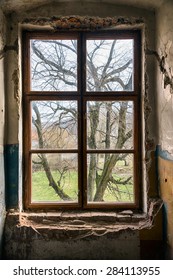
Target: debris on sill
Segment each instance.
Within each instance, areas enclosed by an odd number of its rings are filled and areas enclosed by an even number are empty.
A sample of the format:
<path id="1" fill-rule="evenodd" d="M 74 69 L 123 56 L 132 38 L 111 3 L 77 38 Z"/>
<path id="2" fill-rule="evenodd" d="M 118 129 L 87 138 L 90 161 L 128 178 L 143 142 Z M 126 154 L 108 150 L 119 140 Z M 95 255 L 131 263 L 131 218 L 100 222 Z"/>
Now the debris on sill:
<path id="1" fill-rule="evenodd" d="M 161 199 L 152 199 L 149 201 L 148 214 L 141 213 L 137 214 L 130 210 L 125 210 L 117 213 L 113 212 L 93 212 L 89 211 L 81 213 L 81 215 L 77 212 L 72 211 L 72 212 L 63 211 L 59 212 L 40 213 L 26 212 L 13 212 L 8 214 L 8 222 L 13 224 L 17 228 L 25 231 L 28 227 L 38 235 L 37 238 L 42 235 L 43 239 L 46 231 L 48 236 L 50 234 L 56 234 L 61 235 L 67 234 L 71 238 L 78 239 L 85 238 L 89 236 L 102 236 L 110 233 L 120 232 L 126 230 L 133 230 L 131 231 L 140 230 L 146 228 L 150 229 L 154 224 L 154 219 L 157 214 L 161 208 L 163 204 Z"/>

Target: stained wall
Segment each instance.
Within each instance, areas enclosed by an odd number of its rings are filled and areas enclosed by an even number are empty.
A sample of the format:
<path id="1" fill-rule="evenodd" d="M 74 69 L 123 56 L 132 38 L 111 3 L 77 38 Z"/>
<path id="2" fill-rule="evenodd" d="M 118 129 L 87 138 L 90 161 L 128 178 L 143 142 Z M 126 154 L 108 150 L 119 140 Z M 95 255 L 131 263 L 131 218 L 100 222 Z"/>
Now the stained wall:
<path id="1" fill-rule="evenodd" d="M 90 251 L 86 250 L 88 247 L 95 248 L 92 252 L 92 259 L 97 258 L 100 251 L 100 258 L 104 252 L 107 258 L 119 259 L 120 256 L 117 250 L 121 239 L 121 255 L 126 259 L 138 259 L 146 257 L 161 258 L 161 251 L 158 245 L 162 244 L 162 218 L 161 214 L 157 215 L 157 204 L 160 207 L 157 179 L 157 158 L 155 153 L 158 141 L 158 134 L 156 86 L 156 60 L 154 51 L 156 48 L 156 39 L 154 35 L 156 31 L 156 21 L 155 12 L 152 10 L 121 5 L 107 4 L 102 1 L 96 3 L 87 1 L 88 3 L 71 1 L 57 3 L 53 2 L 48 5 L 39 5 L 33 9 L 29 9 L 24 6 L 21 9 L 6 11 L 7 26 L 5 66 L 6 121 L 5 163 L 6 171 L 6 201 L 8 210 L 15 209 L 18 213 L 18 218 L 13 220 L 13 215 L 9 213 L 6 221 L 5 234 L 5 241 L 4 245 L 5 249 L 4 258 L 18 258 L 25 259 L 29 248 L 31 249 L 30 258 L 51 258 L 52 250 L 49 248 L 54 248 L 54 258 L 61 258 L 63 249 L 69 252 L 67 255 L 64 251 L 64 258 L 68 258 L 72 248 L 76 258 L 86 258 L 91 257 Z M 136 229 L 127 229 L 132 222 L 132 217 L 122 217 L 124 220 L 123 226 L 119 232 L 118 227 L 119 222 L 117 219 L 114 223 L 115 228 L 112 234 L 105 232 L 99 236 L 93 236 L 75 237 L 72 243 L 73 233 L 69 230 L 60 231 L 58 222 L 54 231 L 47 227 L 42 235 L 36 234 L 38 230 L 39 224 L 34 225 L 34 231 L 31 224 L 21 224 L 19 210 L 22 210 L 22 117 L 24 113 L 22 110 L 22 84 L 21 58 L 22 34 L 23 30 L 36 29 L 54 28 L 50 22 L 57 17 L 64 17 L 74 15 L 88 17 L 111 17 L 116 18 L 117 24 L 113 28 L 140 28 L 143 36 L 142 45 L 143 54 L 142 55 L 142 101 L 143 152 L 142 156 L 143 168 L 143 185 L 144 189 L 143 198 L 143 209 L 146 216 L 145 226 L 140 229 L 140 221 Z M 102 245 L 105 241 L 107 244 L 103 253 Z M 20 236 L 20 247 L 18 239 L 14 236 Z M 82 224 L 79 224 L 77 230 L 78 232 Z M 62 248 L 61 252 L 57 248 Z M 156 214 L 157 218 L 153 218 Z M 153 251 L 153 255 L 149 254 Z M 154 252 L 152 249 L 154 245 Z M 84 254 L 85 251 L 89 253 Z M 110 247 L 112 248 L 111 254 Z"/>
<path id="2" fill-rule="evenodd" d="M 157 83 L 158 103 L 158 107 L 159 129 L 158 128 L 159 136 L 158 156 L 159 164 L 159 179 L 161 196 L 164 202 L 164 213 L 165 217 L 164 230 L 165 241 L 167 242 L 168 254 L 173 259 L 173 194 L 173 28 L 172 30 L 173 22 L 172 14 L 173 10 L 173 1 L 167 1 L 159 10 L 157 16 L 157 47 L 158 59 Z"/>

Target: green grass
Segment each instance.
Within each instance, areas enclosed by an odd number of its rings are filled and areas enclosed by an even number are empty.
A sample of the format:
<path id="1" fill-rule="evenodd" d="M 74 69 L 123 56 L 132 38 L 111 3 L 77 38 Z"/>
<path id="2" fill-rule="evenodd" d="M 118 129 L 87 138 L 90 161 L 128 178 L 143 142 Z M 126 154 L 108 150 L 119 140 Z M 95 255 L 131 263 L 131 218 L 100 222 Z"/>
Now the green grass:
<path id="1" fill-rule="evenodd" d="M 54 189 L 50 186 L 49 185 L 48 180 L 46 176 L 44 171 L 37 171 L 32 174 L 32 201 L 39 202 L 62 202 L 63 200 L 55 193 Z M 75 171 L 71 171 L 70 176 L 66 173 L 64 180 L 63 191 L 67 194 L 72 198 L 72 202 L 77 200 L 77 187 L 78 183 L 77 174 Z M 130 196 L 126 193 L 122 193 L 117 196 L 115 196 L 108 188 L 105 192 L 104 199 L 105 202 L 114 202 L 118 201 L 127 202 L 131 202 L 133 201 L 129 199 L 133 199 L 133 196 L 129 197 Z M 129 184 L 125 185 L 118 185 L 119 190 L 123 192 L 127 192 L 127 188 L 129 193 L 133 194 L 133 185 Z M 57 171 L 52 171 L 52 173 L 53 177 L 56 182 L 59 180 L 59 175 Z M 114 175 L 115 180 L 119 179 L 119 177 L 115 176 Z"/>
<path id="2" fill-rule="evenodd" d="M 133 185 L 131 184 L 122 185 L 124 184 L 119 184 L 113 187 L 117 188 L 119 191 L 119 192 L 117 191 L 116 190 L 114 194 L 113 191 L 109 189 L 106 190 L 104 196 L 104 200 L 106 201 L 115 202 L 113 201 L 122 202 L 133 202 L 134 195 L 133 190 Z M 114 175 L 114 179 L 119 180 L 120 178 L 121 177 L 115 176 Z M 123 178 L 123 180 L 125 179 L 127 178 Z M 121 178 L 122 180 L 122 177 Z"/>
<path id="3" fill-rule="evenodd" d="M 32 174 L 32 201 L 48 201 L 48 202 L 52 201 L 53 202 L 57 201 L 62 201 L 60 197 L 55 193 L 54 189 L 50 186 L 47 178 L 44 171 L 37 171 Z M 78 183 L 77 176 L 76 172 L 71 172 L 70 175 L 70 179 L 66 174 L 65 183 L 62 189 L 68 195 L 72 198 L 72 201 L 77 199 L 77 187 Z M 59 175 L 58 172 L 54 171 L 52 171 L 52 175 L 56 183 L 59 179 Z"/>

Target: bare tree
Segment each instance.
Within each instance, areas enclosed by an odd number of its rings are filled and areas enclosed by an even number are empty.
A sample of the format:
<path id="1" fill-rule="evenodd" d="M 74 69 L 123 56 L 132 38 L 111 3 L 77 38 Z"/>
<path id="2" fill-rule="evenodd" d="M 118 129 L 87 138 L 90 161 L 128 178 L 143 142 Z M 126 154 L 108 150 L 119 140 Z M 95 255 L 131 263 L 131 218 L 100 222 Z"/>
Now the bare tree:
<path id="1" fill-rule="evenodd" d="M 122 42 L 122 40 L 89 40 L 87 43 L 87 90 L 94 92 L 127 91 L 132 89 L 132 48 L 130 40 Z M 33 90 L 48 91 L 56 90 L 63 91 L 67 90 L 72 91 L 77 89 L 77 42 L 74 40 L 32 40 L 31 46 L 32 52 L 32 86 Z M 87 102 L 87 145 L 90 150 L 105 149 L 116 149 L 120 150 L 125 147 L 132 144 L 132 101 L 97 101 Z M 52 146 L 55 130 L 58 126 L 59 135 L 56 139 L 60 146 L 59 148 L 63 148 L 63 145 L 69 145 L 69 141 L 63 144 L 63 134 L 68 134 L 67 139 L 73 138 L 74 143 L 77 143 L 77 108 L 74 106 L 64 106 L 62 102 L 54 101 L 45 103 L 45 109 L 41 111 L 41 107 L 33 101 L 33 107 L 34 115 L 32 120 L 38 136 L 38 144 L 39 148 L 44 148 L 49 141 Z M 88 196 L 88 201 L 103 201 L 106 190 L 110 192 L 117 200 L 121 200 L 121 194 L 126 193 L 130 201 L 132 195 L 126 186 L 132 183 L 132 175 L 127 178 L 117 179 L 114 176 L 113 171 L 118 161 L 126 159 L 127 154 L 105 153 L 103 161 L 101 165 L 99 161 L 100 153 L 91 153 L 88 163 L 88 176 L 87 180 Z M 41 163 L 48 179 L 50 185 L 62 200 L 70 200 L 70 197 L 62 190 L 61 181 L 64 170 L 60 170 L 60 178 L 58 182 L 55 182 L 45 154 L 41 154 Z M 53 119 L 49 123 L 49 129 L 46 123 L 46 118 Z M 126 191 L 121 190 L 120 185 L 125 185 Z M 43 130 L 44 125 L 46 128 L 46 134 Z M 57 113 L 56 120 L 52 118 Z"/>

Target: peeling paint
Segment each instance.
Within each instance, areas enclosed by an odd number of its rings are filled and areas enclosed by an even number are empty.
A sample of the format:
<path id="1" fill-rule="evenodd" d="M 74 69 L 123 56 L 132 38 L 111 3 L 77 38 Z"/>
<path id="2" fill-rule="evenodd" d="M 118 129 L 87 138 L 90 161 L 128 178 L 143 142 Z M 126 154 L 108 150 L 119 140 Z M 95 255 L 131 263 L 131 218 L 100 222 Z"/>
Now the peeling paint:
<path id="1" fill-rule="evenodd" d="M 137 232 L 141 229 L 146 228 L 150 228 L 154 226 L 154 219 L 162 205 L 162 202 L 156 198 L 148 201 L 148 215 L 143 219 L 140 214 L 128 213 L 114 213 L 113 217 L 107 215 L 105 219 L 107 222 L 103 221 L 102 213 L 94 215 L 93 213 L 85 216 L 85 218 L 79 214 L 71 219 L 63 212 L 59 220 L 55 214 L 55 220 L 52 220 L 50 214 L 39 219 L 35 219 L 23 214 L 20 217 L 20 221 L 11 225 L 10 219 L 8 225 L 12 231 L 7 237 L 7 239 L 11 233 L 13 237 L 12 242 L 15 240 L 14 246 L 18 246 L 22 238 L 23 246 L 20 247 L 20 256 L 22 254 L 22 249 L 25 250 L 26 258 L 31 252 L 30 243 L 28 243 L 28 236 L 32 239 L 33 243 L 31 242 L 33 248 L 35 243 L 38 245 L 41 238 L 45 241 L 51 242 L 51 236 L 53 236 L 56 240 L 62 236 L 63 243 L 73 240 L 76 241 L 84 240 L 88 238 L 106 237 L 110 234 L 116 233 L 118 235 L 114 235 L 114 239 L 120 236 L 122 232 L 130 231 L 130 234 L 126 237 L 129 243 L 131 232 Z M 29 18 L 28 14 L 26 19 L 22 21 L 22 24 L 26 24 L 26 29 L 28 23 L 28 28 L 33 24 L 35 28 L 40 27 L 50 27 L 53 31 L 62 30 L 89 30 L 110 29 L 119 26 L 134 28 L 137 26 L 141 26 L 144 22 L 143 18 L 110 17 L 102 18 L 98 17 L 82 16 L 77 16 L 42 18 L 41 17 Z M 147 176 L 152 159 L 151 158 L 150 152 L 155 149 L 155 139 L 150 135 L 151 129 L 149 126 L 149 117 L 152 111 L 152 107 L 148 97 L 151 92 L 148 86 L 152 87 L 152 83 L 149 84 L 147 73 L 145 76 L 144 110 L 145 124 L 145 141 L 147 172 Z M 9 76 L 14 85 L 14 97 L 17 103 L 18 117 L 19 117 L 20 96 L 19 87 L 19 70 L 17 67 L 17 58 L 12 69 L 13 74 Z M 8 162 L 8 175 L 11 172 L 16 172 L 16 176 L 18 176 L 18 168 L 19 158 L 16 162 L 16 156 L 18 156 L 14 147 L 9 147 Z M 17 203 L 17 196 L 14 199 L 12 185 L 8 184 L 7 185 L 9 193 L 8 207 L 16 207 Z M 10 45 L 3 47 L 2 56 L 8 51 L 12 51 L 18 52 L 17 39 L 14 45 Z M 16 186 L 18 187 L 17 177 L 13 176 L 14 177 L 8 180 L 15 182 L 15 195 L 18 195 Z M 16 28 L 15 32 L 11 30 L 11 34 L 14 33 L 13 41 L 16 36 L 17 28 Z M 167 88 L 169 82 L 166 78 L 165 84 Z M 164 69 L 164 63 L 158 65 Z M 16 255 L 19 251 L 18 248 L 16 248 Z M 7 94 L 9 94 L 11 86 L 10 86 Z M 7 245 L 10 251 L 10 243 Z M 13 20 L 11 23 L 11 28 L 13 25 Z M 16 164 L 16 168 L 14 168 L 13 164 Z M 113 219 L 111 224 L 111 219 Z"/>
<path id="2" fill-rule="evenodd" d="M 17 106 L 18 120 L 20 116 L 20 98 L 19 83 L 19 78 L 20 80 L 19 73 L 19 69 L 15 69 L 12 75 L 12 80 L 14 83 L 14 97 L 16 101 L 17 105 Z"/>
<path id="3" fill-rule="evenodd" d="M 157 156 L 161 157 L 161 158 L 166 160 L 173 161 L 173 155 L 172 155 L 166 150 L 162 150 L 161 146 L 159 144 L 157 147 Z"/>
<path id="4" fill-rule="evenodd" d="M 159 108 L 158 115 L 160 122 L 159 133 L 160 131 L 159 139 L 158 156 L 159 178 L 159 182 L 160 194 L 164 202 L 164 222 L 165 220 L 164 228 L 165 242 L 167 243 L 168 255 L 169 258 L 173 259 L 173 202 L 173 149 L 173 105 L 173 28 L 172 30 L 173 22 L 172 12 L 173 8 L 173 4 L 172 0 L 169 0 L 166 5 L 162 5 L 161 9 L 159 9 L 157 17 L 158 28 L 157 31 L 158 36 L 157 45 L 157 59 L 161 73 L 157 73 L 158 104 Z"/>
<path id="5" fill-rule="evenodd" d="M 147 172 L 150 167 L 151 158 L 150 155 L 151 151 L 154 151 L 155 149 L 156 143 L 155 145 L 155 140 L 154 138 L 150 136 L 151 129 L 149 123 L 150 119 L 149 119 L 153 110 L 151 103 L 149 99 L 150 95 L 150 89 L 149 74 L 147 62 L 146 52 L 144 52 L 145 57 L 144 58 L 144 106 L 144 116 L 145 128 L 144 139 L 145 149 L 146 155 L 145 153 L 145 158 L 147 165 Z M 146 47 L 147 43 L 145 40 L 144 47 L 145 49 Z M 146 38 L 145 39 L 146 41 Z"/>
<path id="6" fill-rule="evenodd" d="M 151 186 L 151 183 L 149 177 L 150 169 L 152 168 L 153 162 L 152 162 L 154 158 L 152 158 L 152 152 L 155 151 L 156 144 L 154 138 L 151 138 L 150 133 L 149 118 L 152 112 L 152 107 L 149 100 L 149 82 L 148 75 L 146 69 L 146 58 L 145 61 L 145 83 L 144 102 L 144 113 L 145 129 L 144 136 L 145 154 L 145 163 L 146 171 L 145 178 L 147 189 L 147 195 L 149 195 L 151 187 L 155 190 L 156 186 L 155 184 Z M 155 177 L 155 174 L 153 174 L 153 177 Z"/>
<path id="7" fill-rule="evenodd" d="M 170 88 L 170 93 L 173 94 L 173 79 L 172 70 L 169 66 L 168 68 L 166 61 L 167 55 L 163 56 L 160 57 L 158 53 L 156 51 L 152 50 L 151 50 L 147 48 L 146 50 L 146 54 L 149 55 L 154 55 L 156 58 L 159 64 L 159 67 L 161 72 L 164 76 L 164 90 L 169 84 Z"/>

